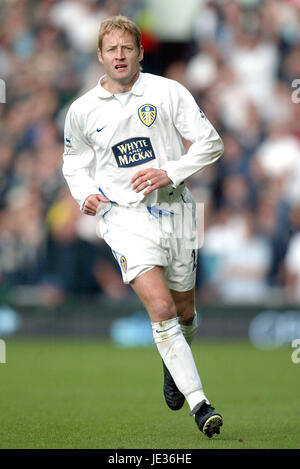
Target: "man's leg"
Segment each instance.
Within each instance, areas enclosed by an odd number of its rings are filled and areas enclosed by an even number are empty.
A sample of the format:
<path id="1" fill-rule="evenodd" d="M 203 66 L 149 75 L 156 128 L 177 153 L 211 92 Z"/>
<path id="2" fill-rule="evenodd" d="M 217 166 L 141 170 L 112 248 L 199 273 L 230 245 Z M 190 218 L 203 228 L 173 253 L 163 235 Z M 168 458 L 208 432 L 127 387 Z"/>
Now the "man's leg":
<path id="1" fill-rule="evenodd" d="M 143 303 L 149 314 L 152 324 L 154 339 L 161 356 L 165 364 L 173 378 L 179 390 L 186 398 L 191 410 L 193 410 L 200 402 L 205 401 L 209 403 L 203 391 L 201 381 L 196 368 L 190 347 L 184 337 L 178 322 L 176 306 L 173 298 L 168 288 L 163 269 L 160 267 L 155 267 L 130 282 L 132 287 Z"/>
<path id="2" fill-rule="evenodd" d="M 220 427 L 223 425 L 222 416 L 214 411 L 206 397 L 203 391 L 201 381 L 195 365 L 190 347 L 183 335 L 178 319 L 176 305 L 174 299 L 174 295 L 179 308 L 183 301 L 184 295 L 180 295 L 172 294 L 168 288 L 162 267 L 155 267 L 130 282 L 133 288 L 142 301 L 148 312 L 152 323 L 153 334 L 157 347 L 165 365 L 176 385 L 176 386 L 186 399 L 191 410 L 190 415 L 195 417 L 195 421 L 199 429 L 209 438 L 216 434 L 220 433 Z M 187 323 L 182 325 L 190 326 L 193 321 L 191 310 L 186 307 L 180 311 L 181 313 L 181 321 Z M 192 298 L 192 291 L 188 297 Z"/>
<path id="3" fill-rule="evenodd" d="M 194 288 L 188 291 L 182 292 L 170 290 L 173 300 L 174 300 L 179 320 L 180 327 L 184 337 L 189 345 L 191 346 L 197 327 L 197 316 L 195 308 L 195 293 Z M 169 408 L 174 411 L 179 410 L 183 407 L 185 399 L 184 395 L 179 391 L 169 371 L 163 361 L 164 385 L 164 394 L 165 400 Z"/>
<path id="4" fill-rule="evenodd" d="M 197 313 L 195 307 L 195 294 L 194 289 L 184 292 L 182 292 L 171 290 L 171 293 L 176 306 L 179 321 L 182 332 L 189 346 L 191 346 L 194 336 L 198 326 L 197 319 Z M 206 436 L 211 437 L 215 434 L 220 434 L 220 428 L 223 424 L 222 416 L 218 413 L 214 411 L 216 410 L 207 402 L 202 402 L 192 410 L 191 415 L 194 415 L 197 426 Z M 176 385 L 174 381 L 172 382 L 169 377 L 169 387 L 172 391 L 173 395 L 178 395 L 179 391 L 178 389 L 176 394 Z"/>
<path id="5" fill-rule="evenodd" d="M 171 290 L 170 291 L 176 307 L 177 313 L 179 319 L 179 323 L 183 334 L 190 347 L 193 340 L 196 331 L 198 326 L 197 319 L 197 314 L 195 306 L 195 292 L 194 288 L 190 290 L 182 292 Z"/>

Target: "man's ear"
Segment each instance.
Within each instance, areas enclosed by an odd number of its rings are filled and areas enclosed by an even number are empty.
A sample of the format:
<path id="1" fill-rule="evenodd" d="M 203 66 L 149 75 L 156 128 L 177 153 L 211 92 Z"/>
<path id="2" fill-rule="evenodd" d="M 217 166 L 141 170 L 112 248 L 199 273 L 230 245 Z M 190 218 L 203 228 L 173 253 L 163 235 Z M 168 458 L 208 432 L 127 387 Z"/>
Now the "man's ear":
<path id="1" fill-rule="evenodd" d="M 144 49 L 142 45 L 140 46 L 139 61 L 140 62 L 143 60 L 144 56 Z"/>
<path id="2" fill-rule="evenodd" d="M 99 62 L 102 64 L 103 64 L 103 60 L 101 51 L 98 47 L 97 52 L 97 54 Z"/>

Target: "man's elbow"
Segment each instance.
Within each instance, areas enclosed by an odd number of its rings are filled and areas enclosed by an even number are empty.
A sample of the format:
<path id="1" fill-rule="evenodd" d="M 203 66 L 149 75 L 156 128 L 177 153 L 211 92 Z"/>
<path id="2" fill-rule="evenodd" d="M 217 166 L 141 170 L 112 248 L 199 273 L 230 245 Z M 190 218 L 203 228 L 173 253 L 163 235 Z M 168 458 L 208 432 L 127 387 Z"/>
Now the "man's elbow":
<path id="1" fill-rule="evenodd" d="M 223 140 L 219 137 L 217 142 L 215 152 L 216 150 L 216 155 L 215 160 L 217 160 L 223 155 L 224 151 L 224 145 Z"/>

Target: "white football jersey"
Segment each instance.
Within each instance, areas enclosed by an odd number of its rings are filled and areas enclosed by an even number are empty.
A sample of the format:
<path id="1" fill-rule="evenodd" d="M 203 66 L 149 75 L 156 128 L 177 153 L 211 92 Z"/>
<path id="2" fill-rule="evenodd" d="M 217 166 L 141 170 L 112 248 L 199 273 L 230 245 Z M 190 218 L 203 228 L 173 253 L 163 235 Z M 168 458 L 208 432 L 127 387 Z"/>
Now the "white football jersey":
<path id="1" fill-rule="evenodd" d="M 146 73 L 141 74 L 130 91 L 119 95 L 112 94 L 103 88 L 100 80 L 96 87 L 74 101 L 71 105 L 67 114 L 65 125 L 63 164 L 63 172 L 73 196 L 82 207 L 87 197 L 92 194 L 102 193 L 111 201 L 124 206 L 136 206 L 142 203 L 151 204 L 168 201 L 168 194 L 173 191 L 182 191 L 187 178 L 207 165 L 216 161 L 223 152 L 223 143 L 216 131 L 199 108 L 190 92 L 180 84 L 170 79 Z M 131 179 L 137 171 L 152 167 L 165 169 L 173 183 L 146 196 L 142 192 L 136 193 L 132 188 Z M 193 143 L 186 153 L 182 142 L 182 137 Z"/>

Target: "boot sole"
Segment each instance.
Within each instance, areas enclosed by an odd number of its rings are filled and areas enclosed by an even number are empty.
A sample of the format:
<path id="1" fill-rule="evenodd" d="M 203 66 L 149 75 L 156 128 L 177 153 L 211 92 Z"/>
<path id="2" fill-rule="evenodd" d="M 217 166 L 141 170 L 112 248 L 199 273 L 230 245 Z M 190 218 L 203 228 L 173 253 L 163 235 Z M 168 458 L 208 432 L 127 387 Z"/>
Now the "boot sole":
<path id="1" fill-rule="evenodd" d="M 223 424 L 222 417 L 219 415 L 213 415 L 207 419 L 203 427 L 202 432 L 209 438 L 210 438 L 215 434 L 219 434 L 220 432 L 220 427 L 224 425 Z"/>

